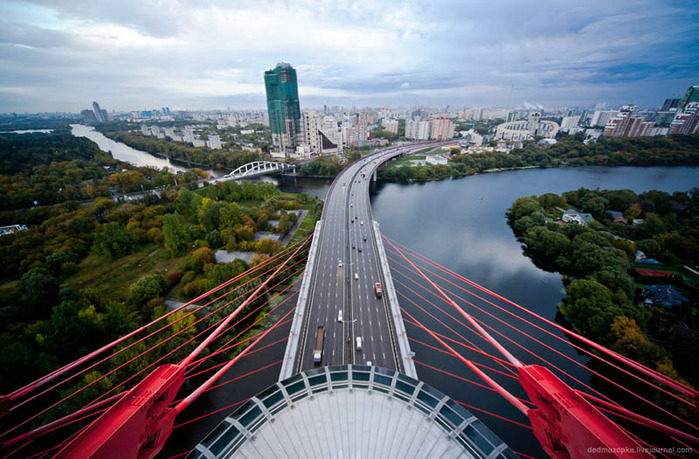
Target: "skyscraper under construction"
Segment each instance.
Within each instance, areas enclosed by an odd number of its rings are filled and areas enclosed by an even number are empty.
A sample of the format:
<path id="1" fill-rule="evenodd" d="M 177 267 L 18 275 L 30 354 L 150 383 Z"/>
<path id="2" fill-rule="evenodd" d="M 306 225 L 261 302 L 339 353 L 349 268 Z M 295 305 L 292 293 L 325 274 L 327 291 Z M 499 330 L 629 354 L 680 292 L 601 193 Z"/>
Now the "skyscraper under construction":
<path id="1" fill-rule="evenodd" d="M 266 71 L 264 76 L 265 82 L 270 127 L 272 138 L 272 152 L 283 153 L 286 158 L 294 155 L 301 136 L 299 98 L 296 71 L 290 64 L 282 62 L 273 69 Z"/>

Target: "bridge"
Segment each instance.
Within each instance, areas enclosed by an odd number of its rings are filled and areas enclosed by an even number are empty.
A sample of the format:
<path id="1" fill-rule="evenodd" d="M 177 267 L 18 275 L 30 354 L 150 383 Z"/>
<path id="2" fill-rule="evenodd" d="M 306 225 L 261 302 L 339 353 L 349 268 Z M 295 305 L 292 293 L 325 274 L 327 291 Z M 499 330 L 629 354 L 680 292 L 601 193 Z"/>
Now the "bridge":
<path id="1" fill-rule="evenodd" d="M 699 429 L 694 421 L 699 392 L 547 320 L 382 235 L 370 211 L 368 182 L 381 163 L 426 146 L 416 145 L 379 151 L 347 167 L 332 185 L 313 236 L 294 245 L 166 315 L 0 399 L 3 428 L 0 438 L 3 456 L 14 457 L 156 456 L 170 438 L 180 436 L 184 426 L 216 414 L 222 422 L 190 453 L 192 457 L 214 457 L 238 452 L 252 457 L 268 455 L 318 457 L 354 455 L 395 457 L 422 456 L 512 457 L 514 453 L 473 414 L 474 410 L 496 423 L 506 422 L 522 436 L 537 438 L 543 451 L 553 457 L 586 457 L 593 451 L 610 458 L 629 454 L 640 457 L 660 450 L 689 455 L 699 446 Z M 226 405 L 183 419 L 201 395 L 268 368 L 279 369 L 277 381 L 262 393 L 222 402 Z M 440 376 L 434 382 L 454 381 L 460 388 L 448 396 L 419 379 L 429 371 Z M 570 368 L 582 369 L 623 395 L 602 392 L 571 372 Z M 313 362 L 317 326 L 325 327 L 322 362 Z M 488 404 L 497 395 L 512 408 L 498 414 Z M 140 365 L 139 358 L 166 345 L 156 362 Z M 250 317 L 271 322 L 250 337 Z M 438 353 L 454 364 L 437 368 L 427 356 Z M 580 352 L 596 362 L 593 370 L 570 356 Z M 484 401 L 478 406 L 459 399 L 473 390 Z M 252 366 L 223 382 L 221 378 L 243 362 Z M 627 377 L 645 388 L 643 394 L 625 389 Z M 566 365 L 555 365 L 550 355 L 567 357 Z M 78 406 L 70 405 L 87 392 L 91 398 Z M 99 382 L 119 372 L 114 386 Z M 638 433 L 632 426 L 653 430 L 653 436 Z M 657 403 L 661 399 L 675 404 L 676 410 Z M 235 349 L 242 349 L 233 359 L 222 358 Z M 541 336 L 553 337 L 554 347 L 543 342 Z M 286 325 L 289 334 L 276 339 Z M 382 285 L 382 296 L 374 290 L 377 283 Z M 204 307 L 187 310 L 194 303 Z"/>
<path id="2" fill-rule="evenodd" d="M 324 326 L 327 337 L 323 365 L 367 363 L 399 371 L 413 377 L 417 376 L 410 357 L 410 348 L 387 264 L 378 226 L 373 220 L 369 203 L 369 181 L 380 164 L 393 158 L 411 152 L 409 148 L 396 148 L 366 157 L 348 167 L 337 177 L 327 195 L 321 220 L 317 224 L 292 328 L 279 380 L 315 367 L 312 357 L 317 326 Z M 384 294 L 377 298 L 376 283 L 381 284 Z M 425 147 L 419 146 L 411 149 L 416 150 Z M 357 347 L 358 338 L 363 343 Z"/>
<path id="3" fill-rule="evenodd" d="M 295 169 L 298 165 L 273 161 L 256 161 L 242 165 L 224 176 L 221 180 L 236 180 L 283 172 L 290 169 Z"/>

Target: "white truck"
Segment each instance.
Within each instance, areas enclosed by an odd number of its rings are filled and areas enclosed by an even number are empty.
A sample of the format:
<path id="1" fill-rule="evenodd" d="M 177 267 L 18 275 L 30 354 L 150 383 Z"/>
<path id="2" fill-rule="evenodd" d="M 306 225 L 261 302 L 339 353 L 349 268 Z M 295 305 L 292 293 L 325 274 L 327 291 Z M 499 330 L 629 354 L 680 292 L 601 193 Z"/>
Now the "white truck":
<path id="1" fill-rule="evenodd" d="M 317 326 L 316 338 L 315 347 L 313 352 L 313 356 L 314 364 L 318 365 L 321 363 L 324 343 L 324 336 L 325 326 Z"/>

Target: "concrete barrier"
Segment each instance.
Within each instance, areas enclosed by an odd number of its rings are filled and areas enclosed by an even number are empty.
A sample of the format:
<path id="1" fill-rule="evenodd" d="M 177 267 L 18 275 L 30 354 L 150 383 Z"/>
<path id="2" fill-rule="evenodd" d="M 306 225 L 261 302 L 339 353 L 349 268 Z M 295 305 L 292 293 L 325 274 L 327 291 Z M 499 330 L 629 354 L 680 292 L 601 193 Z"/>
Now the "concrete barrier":
<path id="1" fill-rule="evenodd" d="M 280 372 L 279 381 L 285 380 L 294 374 L 294 365 L 298 349 L 302 331 L 309 290 L 315 262 L 315 256 L 320 238 L 320 231 L 322 224 L 322 220 L 319 220 L 316 225 L 306 267 L 304 271 L 304 275 L 290 332 Z"/>

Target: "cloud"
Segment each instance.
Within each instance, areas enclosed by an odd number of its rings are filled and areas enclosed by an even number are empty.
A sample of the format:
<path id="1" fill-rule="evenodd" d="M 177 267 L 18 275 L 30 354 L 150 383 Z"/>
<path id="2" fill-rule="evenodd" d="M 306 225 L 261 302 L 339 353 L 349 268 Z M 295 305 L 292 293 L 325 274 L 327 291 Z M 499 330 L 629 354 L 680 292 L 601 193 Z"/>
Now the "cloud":
<path id="1" fill-rule="evenodd" d="M 365 102 L 371 105 L 413 103 L 416 96 L 424 104 L 503 105 L 512 86 L 511 104 L 589 104 L 600 101 L 654 105 L 698 82 L 699 21 L 691 2 L 640 0 L 631 5 L 599 0 L 584 2 L 546 0 L 537 2 L 506 1 L 495 5 L 487 1 L 455 2 L 451 1 L 289 0 L 232 1 L 138 0 L 8 0 L 0 5 L 0 86 L 27 89 L 0 102 L 5 111 L 77 110 L 95 99 L 110 109 L 128 109 L 206 101 L 210 108 L 247 103 L 264 108 L 263 72 L 280 61 L 290 62 L 298 71 L 303 106 Z"/>

